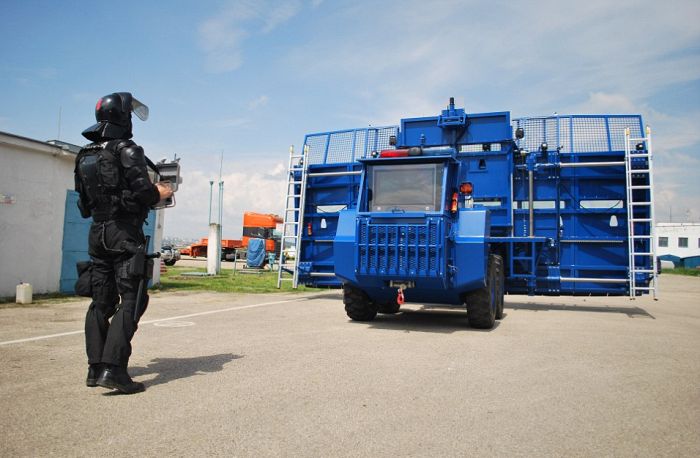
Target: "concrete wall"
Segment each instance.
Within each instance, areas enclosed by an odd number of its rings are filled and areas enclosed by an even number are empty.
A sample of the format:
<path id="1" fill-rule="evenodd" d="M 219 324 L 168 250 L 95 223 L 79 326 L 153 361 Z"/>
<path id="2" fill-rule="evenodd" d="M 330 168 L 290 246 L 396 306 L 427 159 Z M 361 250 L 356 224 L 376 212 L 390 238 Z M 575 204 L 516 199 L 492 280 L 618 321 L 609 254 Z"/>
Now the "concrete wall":
<path id="1" fill-rule="evenodd" d="M 75 154 L 52 145 L 0 132 L 0 296 L 14 296 L 16 285 L 21 282 L 31 283 L 35 293 L 58 292 L 62 257 L 62 244 L 66 190 L 74 188 L 73 173 Z"/>
<path id="2" fill-rule="evenodd" d="M 700 223 L 656 223 L 657 255 L 671 255 L 683 258 L 694 256 L 700 256 Z M 683 237 L 688 238 L 688 248 L 683 248 L 679 247 L 678 238 Z M 658 246 L 658 239 L 661 237 L 668 237 L 668 247 L 662 247 Z"/>

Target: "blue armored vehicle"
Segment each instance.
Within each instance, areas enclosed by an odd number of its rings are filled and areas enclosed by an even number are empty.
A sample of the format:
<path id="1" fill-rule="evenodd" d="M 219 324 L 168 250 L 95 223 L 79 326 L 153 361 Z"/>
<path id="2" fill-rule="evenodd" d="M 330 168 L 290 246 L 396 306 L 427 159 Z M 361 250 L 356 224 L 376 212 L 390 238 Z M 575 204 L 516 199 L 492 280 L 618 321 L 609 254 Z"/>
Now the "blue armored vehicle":
<path id="1" fill-rule="evenodd" d="M 291 152 L 278 286 L 284 280 L 315 287 L 342 286 L 346 313 L 353 320 L 370 321 L 379 313 L 397 313 L 404 302 L 466 306 L 468 321 L 472 327 L 490 329 L 503 315 L 504 294 L 553 295 L 628 295 L 633 298 L 644 293 L 656 293 L 656 258 L 654 250 L 652 159 L 650 133 L 638 115 L 574 115 L 511 119 L 508 112 L 470 114 L 450 103 L 438 116 L 402 119 L 399 126 L 361 128 L 307 135 L 301 153 Z M 294 263 L 284 257 L 290 246 L 296 246 Z"/>

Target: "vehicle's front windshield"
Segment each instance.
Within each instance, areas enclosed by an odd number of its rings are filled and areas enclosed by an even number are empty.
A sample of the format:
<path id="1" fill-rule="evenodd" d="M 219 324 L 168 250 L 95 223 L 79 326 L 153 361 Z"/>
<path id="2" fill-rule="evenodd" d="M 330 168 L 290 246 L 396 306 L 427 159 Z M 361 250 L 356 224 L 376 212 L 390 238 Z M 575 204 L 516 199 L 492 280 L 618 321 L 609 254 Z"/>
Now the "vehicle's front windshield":
<path id="1" fill-rule="evenodd" d="M 442 205 L 442 185 L 444 164 L 413 164 L 377 165 L 369 166 L 367 175 L 368 191 L 368 210 L 374 212 L 440 212 Z"/>

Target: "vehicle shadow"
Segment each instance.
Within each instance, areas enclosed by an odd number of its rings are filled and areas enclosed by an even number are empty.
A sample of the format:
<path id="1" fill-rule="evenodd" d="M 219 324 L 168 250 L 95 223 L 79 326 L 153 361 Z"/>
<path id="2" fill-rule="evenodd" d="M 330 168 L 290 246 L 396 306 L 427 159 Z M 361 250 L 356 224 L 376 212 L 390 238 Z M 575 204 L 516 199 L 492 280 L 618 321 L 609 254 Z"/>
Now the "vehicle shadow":
<path id="1" fill-rule="evenodd" d="M 167 383 L 174 380 L 221 371 L 224 365 L 234 360 L 245 357 L 243 355 L 227 354 L 222 354 L 185 358 L 155 358 L 145 367 L 136 366 L 128 369 L 131 377 L 142 377 L 155 374 L 153 378 L 144 382 L 146 387 L 150 387 Z"/>
<path id="2" fill-rule="evenodd" d="M 624 314 L 631 318 L 638 317 L 656 318 L 643 308 L 637 307 L 623 307 L 613 306 L 613 307 L 601 305 L 600 306 L 584 305 L 547 304 L 525 303 L 519 303 L 505 302 L 504 309 L 519 310 L 542 311 L 559 311 L 582 312 L 607 313 L 615 313 Z"/>
<path id="3" fill-rule="evenodd" d="M 492 329 L 478 329 L 470 327 L 467 318 L 467 313 L 463 308 L 454 310 L 429 308 L 424 307 L 417 310 L 402 310 L 396 314 L 378 314 L 376 318 L 370 322 L 362 322 L 350 321 L 350 323 L 375 329 L 379 329 L 409 332 L 451 333 L 458 332 L 490 332 L 497 329 L 499 325 L 499 321 L 497 321 Z"/>

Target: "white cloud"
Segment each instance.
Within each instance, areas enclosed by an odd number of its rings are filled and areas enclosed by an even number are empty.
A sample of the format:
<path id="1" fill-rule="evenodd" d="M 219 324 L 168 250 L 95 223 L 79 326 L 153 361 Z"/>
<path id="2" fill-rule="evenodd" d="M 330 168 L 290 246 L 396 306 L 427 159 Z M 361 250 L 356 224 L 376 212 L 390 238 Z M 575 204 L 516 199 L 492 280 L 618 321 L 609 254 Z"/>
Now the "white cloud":
<path id="1" fill-rule="evenodd" d="M 670 84 L 700 79 L 700 56 L 690 51 L 700 40 L 700 28 L 695 26 L 695 18 L 700 11 L 697 2 L 677 2 L 673 7 L 659 2 L 608 1 L 600 0 L 577 4 L 555 1 L 540 1 L 524 7 L 519 1 L 495 5 L 476 1 L 448 1 L 430 2 L 405 0 L 399 8 L 394 2 L 374 4 L 370 15 L 365 4 L 337 7 L 328 25 L 316 24 L 315 36 L 324 38 L 308 42 L 289 52 L 287 64 L 302 78 L 315 83 L 354 80 L 358 86 L 372 86 L 377 106 L 411 106 L 428 100 L 433 107 L 451 95 L 465 94 L 471 103 L 492 111 L 494 104 L 513 111 L 521 107 L 527 115 L 563 111 L 570 98 L 580 99 L 593 93 L 620 94 L 635 103 Z"/>
<path id="2" fill-rule="evenodd" d="M 264 24 L 262 31 L 266 33 L 270 32 L 296 15 L 301 10 L 301 2 L 297 0 L 293 1 L 289 1 L 283 2 L 274 2 L 266 7 L 261 15 L 264 20 Z"/>
<path id="3" fill-rule="evenodd" d="M 269 97 L 265 95 L 262 95 L 254 99 L 249 102 L 248 106 L 250 110 L 253 110 L 264 107 L 268 104 L 269 100 Z"/>
<path id="4" fill-rule="evenodd" d="M 199 28 L 200 40 L 200 45 L 205 52 L 207 70 L 216 73 L 226 72 L 234 70 L 241 66 L 242 60 L 240 47 L 247 34 L 236 26 L 233 15 L 225 15 L 223 16 L 210 19 L 201 24 Z"/>
<path id="5" fill-rule="evenodd" d="M 230 118 L 221 120 L 218 124 L 221 127 L 234 127 L 232 128 L 248 126 L 251 124 L 251 119 L 246 118 L 235 117 L 237 118 Z"/>
<path id="6" fill-rule="evenodd" d="M 224 238 L 240 238 L 242 229 L 242 216 L 245 211 L 283 214 L 286 165 L 283 159 L 265 159 L 263 154 L 254 160 L 244 161 L 239 159 L 233 162 L 224 162 L 222 180 L 224 184 L 223 211 L 223 228 Z M 206 237 L 209 207 L 210 180 L 214 181 L 213 188 L 212 219 L 216 220 L 218 213 L 218 162 L 212 159 L 210 170 L 205 170 L 202 163 L 192 166 L 197 168 L 183 168 L 183 183 L 176 196 L 177 206 L 165 212 L 164 235 L 192 238 Z"/>
<path id="7" fill-rule="evenodd" d="M 589 99 L 575 109 L 576 112 L 589 113 L 635 113 L 639 112 L 639 107 L 626 96 L 622 94 L 613 94 L 602 92 L 594 92 L 589 94 Z"/>
<path id="8" fill-rule="evenodd" d="M 239 69 L 243 63 L 243 47 L 247 38 L 258 33 L 269 33 L 296 15 L 301 10 L 301 2 L 297 0 L 286 2 L 281 2 L 245 0 L 231 3 L 213 17 L 202 22 L 199 26 L 199 43 L 205 55 L 206 69 L 213 73 L 224 73 Z"/>

